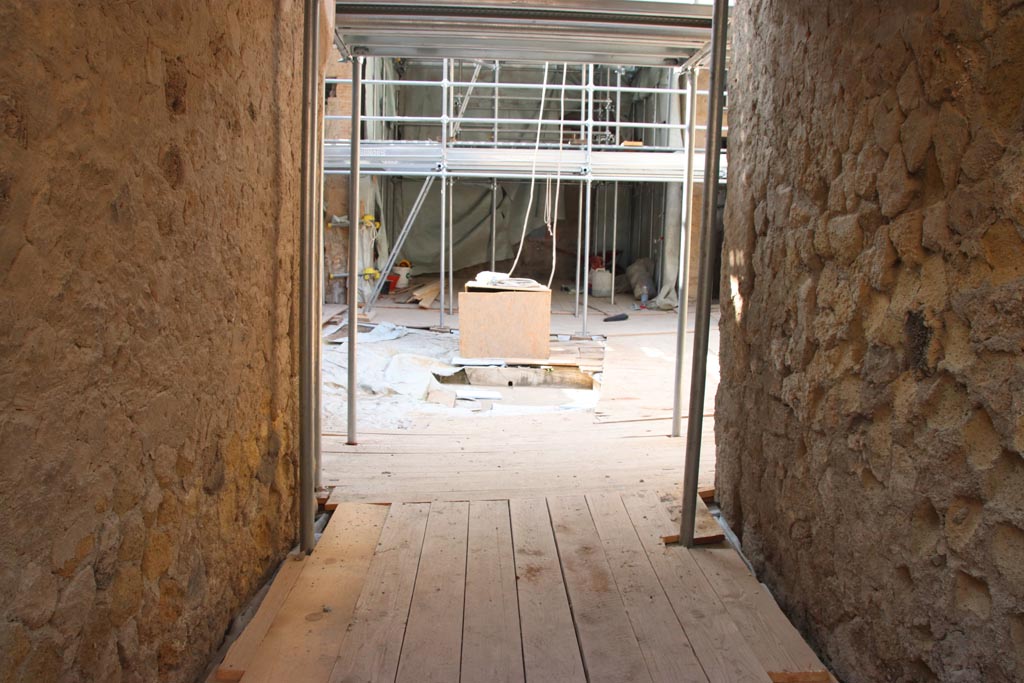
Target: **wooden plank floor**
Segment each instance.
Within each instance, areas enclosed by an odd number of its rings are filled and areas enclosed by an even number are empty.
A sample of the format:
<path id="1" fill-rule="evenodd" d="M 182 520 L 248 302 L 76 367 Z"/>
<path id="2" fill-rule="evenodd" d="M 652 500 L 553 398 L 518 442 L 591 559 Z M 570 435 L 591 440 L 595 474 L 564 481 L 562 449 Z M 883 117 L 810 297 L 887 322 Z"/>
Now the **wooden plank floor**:
<path id="1" fill-rule="evenodd" d="M 664 544 L 663 537 L 677 534 L 684 440 L 669 438 L 675 316 L 642 311 L 628 325 L 609 322 L 601 398 L 596 411 L 561 411 L 511 416 L 428 415 L 417 418 L 409 430 L 361 431 L 359 446 L 346 446 L 344 435 L 323 435 L 323 482 L 333 488 L 325 507 L 334 514 L 313 555 L 288 567 L 217 675 L 219 680 L 341 682 L 389 681 L 538 682 L 564 683 L 606 681 L 729 683 L 831 680 L 823 666 L 736 553 L 722 544 L 691 550 Z M 711 362 L 702 430 L 701 487 L 714 486 L 714 401 L 718 364 Z M 720 530 L 704 509 L 698 520 L 698 533 Z"/>
<path id="2" fill-rule="evenodd" d="M 594 411 L 558 411 L 512 416 L 432 413 L 414 417 L 409 429 L 360 430 L 358 446 L 347 446 L 345 434 L 323 434 L 322 482 L 335 490 L 332 506 L 339 501 L 382 501 L 481 500 L 649 490 L 677 490 L 681 489 L 685 439 L 670 438 L 675 344 L 675 313 L 634 311 L 628 321 L 608 324 L 606 350 L 588 346 L 597 342 L 572 342 L 578 352 L 593 351 L 595 364 L 604 361 L 599 401 Z M 719 379 L 717 357 L 717 324 L 712 329 L 702 435 L 700 486 L 714 486 L 715 450 L 713 406 Z M 693 346 L 692 326 L 687 339 L 688 358 Z M 394 312 L 381 312 L 382 321 Z"/>
<path id="3" fill-rule="evenodd" d="M 613 424 L 595 423 L 593 413 L 572 412 L 510 417 L 464 418 L 459 422 L 437 421 L 425 427 L 389 433 L 361 433 L 359 446 L 346 446 L 344 436 L 323 436 L 323 485 L 334 488 L 331 506 L 341 501 L 380 502 L 448 500 L 485 500 L 587 493 L 602 491 L 655 490 L 677 491 L 681 489 L 685 440 L 668 437 L 669 420 Z M 714 418 L 704 418 L 699 484 L 706 487 L 714 484 Z"/>
<path id="4" fill-rule="evenodd" d="M 391 506 L 343 502 L 301 572 L 284 601 L 274 601 L 255 626 L 262 641 L 246 663 L 238 652 L 228 674 L 243 681 L 300 680 L 310 683 L 369 681 L 553 681 L 667 682 L 829 680 L 827 672 L 733 551 L 726 546 L 691 550 L 662 544 L 659 539 L 676 531 L 668 504 L 653 492 L 607 493 L 465 502 L 397 503 Z M 354 560 L 344 572 L 333 570 L 341 544 Z"/>

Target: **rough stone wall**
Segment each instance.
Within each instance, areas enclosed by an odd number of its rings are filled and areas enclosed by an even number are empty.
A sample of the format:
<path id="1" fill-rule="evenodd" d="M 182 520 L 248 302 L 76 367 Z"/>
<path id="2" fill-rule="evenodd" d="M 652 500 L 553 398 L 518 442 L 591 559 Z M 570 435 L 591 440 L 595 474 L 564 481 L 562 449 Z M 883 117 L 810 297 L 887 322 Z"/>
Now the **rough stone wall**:
<path id="1" fill-rule="evenodd" d="M 0 681 L 194 681 L 221 640 L 229 621 L 291 545 L 295 535 L 297 266 L 301 4 L 290 0 L 132 3 L 14 0 L 0 6 L 0 291 Z"/>
<path id="2" fill-rule="evenodd" d="M 741 535 L 745 550 L 786 609 L 846 682 L 945 681 L 997 683 L 1024 680 L 1024 139 L 1024 4 L 1010 0 L 823 3 L 815 0 L 751 0 L 736 7 L 732 31 L 730 180 L 723 261 L 721 352 L 722 380 L 717 398 L 718 493 L 727 518 Z"/>

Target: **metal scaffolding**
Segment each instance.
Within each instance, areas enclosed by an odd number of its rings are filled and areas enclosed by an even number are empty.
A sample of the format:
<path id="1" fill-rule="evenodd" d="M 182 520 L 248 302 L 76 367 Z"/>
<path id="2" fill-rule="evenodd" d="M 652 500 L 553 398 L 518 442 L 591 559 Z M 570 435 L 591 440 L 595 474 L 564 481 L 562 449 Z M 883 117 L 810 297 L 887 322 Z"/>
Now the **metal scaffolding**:
<path id="1" fill-rule="evenodd" d="M 337 32 L 342 53 L 353 52 L 367 56 L 418 58 L 453 56 L 465 58 L 584 63 L 612 62 L 652 66 L 680 65 L 708 40 L 712 11 L 706 2 L 639 2 L 628 0 L 465 0 L 402 0 L 390 3 L 368 3 L 361 0 L 337 0 Z"/>
<path id="2" fill-rule="evenodd" d="M 301 205 L 300 218 L 301 224 L 299 366 L 299 539 L 302 552 L 311 552 L 315 544 L 314 524 L 316 471 L 320 460 L 321 372 L 319 347 L 321 320 L 323 235 L 316 204 L 317 192 L 317 130 L 318 68 L 319 2 L 307 0 L 304 6 L 303 83 L 301 107 L 301 122 L 302 140 L 300 186 Z"/>
<path id="3" fill-rule="evenodd" d="M 356 443 L 356 240 L 360 175 L 424 178 L 422 190 L 395 243 L 393 255 L 401 248 L 434 180 L 441 179 L 440 258 L 440 325 L 444 327 L 446 303 L 453 308 L 450 182 L 485 180 L 491 187 L 490 265 L 494 269 L 498 180 L 559 180 L 580 185 L 577 251 L 576 278 L 576 313 L 587 333 L 588 283 L 594 184 L 614 187 L 612 207 L 613 278 L 617 246 L 619 183 L 639 183 L 642 191 L 653 183 L 683 183 L 682 245 L 688 245 L 690 197 L 694 183 L 705 181 L 701 239 L 696 338 L 691 379 L 683 494 L 682 543 L 692 544 L 709 330 L 713 227 L 718 181 L 726 169 L 720 147 L 728 0 L 714 0 L 714 6 L 692 2 L 641 3 L 624 0 L 567 0 L 555 4 L 538 0 L 371 3 L 338 0 L 335 42 L 343 55 L 356 62 L 352 79 L 327 79 L 326 83 L 352 86 L 352 115 L 324 117 L 352 121 L 351 140 L 324 139 L 322 154 L 324 174 L 350 174 L 349 355 L 349 444 Z M 301 532 L 303 549 L 312 546 L 312 467 L 319 449 L 319 385 L 312 382 L 313 369 L 319 367 L 319 316 L 305 306 L 315 292 L 308 271 L 319 262 L 311 252 L 320 239 L 313 212 L 303 204 L 303 298 L 300 352 Z M 361 116 L 361 85 L 441 89 L 441 116 Z M 358 72 L 364 56 L 429 59 L 442 64 L 440 79 L 363 79 Z M 543 60 L 580 67 L 580 83 L 530 83 L 501 81 L 502 70 L 521 68 L 502 59 L 536 63 Z M 596 62 L 672 69 L 671 84 L 686 73 L 687 88 L 622 86 L 622 68 L 604 66 L 604 83 L 595 78 Z M 552 118 L 524 118 L 522 102 L 535 102 L 546 91 L 578 93 L 580 119 Z M 360 121 L 387 123 L 392 131 L 412 126 L 437 126 L 440 134 L 413 140 L 363 140 Z M 669 124 L 663 108 L 639 98 L 628 119 L 622 116 L 622 95 L 686 96 L 687 121 Z M 653 224 L 659 200 L 653 192 L 640 192 L 634 196 L 649 225 L 647 255 L 654 256 Z M 306 81 L 317 42 L 311 2 L 306 2 Z M 685 335 L 688 248 L 682 247 L 680 337 Z M 711 55 L 711 83 L 708 93 L 698 91 L 694 67 Z M 694 125 L 695 96 L 709 95 L 708 127 Z M 308 87 L 304 89 L 303 140 L 309 140 L 307 119 L 316 108 Z M 303 146 L 303 194 L 315 197 L 306 176 L 314 162 Z M 470 97 L 486 102 L 489 116 L 466 116 Z M 549 141 L 554 126 L 579 131 L 579 139 Z M 455 59 L 472 61 L 473 73 L 467 80 L 455 77 Z M 707 130 L 707 150 L 693 149 L 696 130 Z M 509 139 L 536 126 L 536 143 Z M 631 234 L 626 251 L 636 257 L 643 253 Z M 680 386 L 683 344 L 678 344 L 676 363 Z M 669 131 L 680 131 L 683 144 L 673 147 Z M 490 139 L 459 139 L 485 131 Z M 642 146 L 625 146 L 626 133 L 636 141 Z M 479 78 L 486 68 L 493 74 L 490 81 Z"/>
<path id="4" fill-rule="evenodd" d="M 722 119 L 725 94 L 725 71 L 728 7 L 727 0 L 715 0 L 712 31 L 708 120 L 708 133 L 706 137 L 705 175 L 715 180 L 704 184 L 703 195 L 694 350 L 692 364 L 682 499 L 680 542 L 687 547 L 693 547 L 697 504 L 697 495 L 709 337 L 714 265 L 715 223 L 717 208 L 720 149 L 722 141 Z M 677 354 L 677 364 L 683 360 Z"/>
<path id="5" fill-rule="evenodd" d="M 697 95 L 695 79 L 687 79 L 687 88 L 622 85 L 622 69 L 616 66 L 617 80 L 599 82 L 594 64 L 580 65 L 581 84 L 501 82 L 500 70 L 513 65 L 494 63 L 492 81 L 479 80 L 482 64 L 475 61 L 473 75 L 468 81 L 455 80 L 455 60 L 443 57 L 438 79 L 364 79 L 362 84 L 401 88 L 439 88 L 440 116 L 362 115 L 361 120 L 398 125 L 436 126 L 435 140 L 360 140 L 359 171 L 365 175 L 442 179 L 439 276 L 441 280 L 439 326 L 445 327 L 446 315 L 453 311 L 450 184 L 452 180 L 487 179 L 496 188 L 497 180 L 546 180 L 578 181 L 583 189 L 583 225 L 578 247 L 585 265 L 589 260 L 594 213 L 591 195 L 596 184 L 615 184 L 613 241 L 617 241 L 618 183 L 681 183 L 686 194 L 695 182 L 703 182 L 703 153 L 691 148 L 692 132 L 704 128 L 689 121 L 672 124 L 652 106 L 649 120 L 624 120 L 620 108 L 623 95 L 656 95 L 664 99 L 684 95 L 689 102 Z M 499 115 L 503 90 L 531 95 L 538 101 L 544 92 L 563 91 L 580 93 L 580 119 L 546 118 L 520 118 Z M 533 143 L 499 139 L 511 126 L 536 125 L 538 139 L 545 128 L 570 126 L 581 134 L 569 144 L 552 142 Z M 350 174 L 354 158 L 351 140 L 331 139 L 324 140 L 324 174 Z M 589 268 L 584 267 L 576 288 L 577 315 L 581 317 L 581 334 L 588 334 Z M 487 92 L 495 114 L 485 117 L 465 117 L 470 98 Z M 457 133 L 465 123 L 486 126 L 491 139 L 478 141 L 458 140 Z M 399 249 L 416 219 L 423 202 L 417 201 L 397 237 L 394 252 Z M 649 205 L 646 223 L 652 227 L 656 218 L 654 194 L 647 192 L 641 201 Z M 642 146 L 623 146 L 621 140 L 628 135 L 643 139 Z M 669 130 L 680 130 L 682 145 L 669 145 Z M 493 258 L 496 203 L 492 201 L 491 253 Z M 675 83 L 683 67 L 666 67 L 673 72 L 667 83 Z M 353 79 L 331 78 L 326 83 L 350 86 Z M 653 226 L 648 235 L 648 256 L 654 256 Z M 599 95 L 605 104 L 601 119 L 594 114 Z M 328 119 L 351 120 L 351 115 L 332 115 Z M 377 287 L 367 303 L 371 306 L 380 293 Z M 608 113 L 614 107 L 614 120 Z"/>

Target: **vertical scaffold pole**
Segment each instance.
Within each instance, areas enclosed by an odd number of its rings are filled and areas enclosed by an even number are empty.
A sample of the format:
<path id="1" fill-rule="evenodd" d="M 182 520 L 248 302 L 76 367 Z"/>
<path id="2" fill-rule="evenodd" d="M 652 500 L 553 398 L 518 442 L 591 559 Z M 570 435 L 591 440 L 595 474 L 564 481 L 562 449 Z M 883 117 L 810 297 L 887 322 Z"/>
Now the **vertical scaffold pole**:
<path id="1" fill-rule="evenodd" d="M 706 141 L 702 215 L 695 333 L 687 427 L 686 455 L 684 469 L 680 542 L 687 547 L 693 547 L 705 389 L 709 338 L 713 272 L 715 261 L 713 247 L 716 242 L 714 233 L 717 208 L 720 160 L 722 112 L 723 108 L 728 6 L 728 0 L 715 0 L 713 13 L 708 118 Z"/>

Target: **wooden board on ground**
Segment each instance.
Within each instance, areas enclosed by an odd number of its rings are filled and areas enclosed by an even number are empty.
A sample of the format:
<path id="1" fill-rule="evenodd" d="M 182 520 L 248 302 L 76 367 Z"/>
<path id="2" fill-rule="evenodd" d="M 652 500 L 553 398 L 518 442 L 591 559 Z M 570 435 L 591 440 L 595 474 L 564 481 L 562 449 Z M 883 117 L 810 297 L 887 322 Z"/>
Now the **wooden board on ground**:
<path id="1" fill-rule="evenodd" d="M 544 499 L 518 499 L 509 501 L 517 580 L 524 664 L 527 680 L 545 683 L 582 683 L 586 680 L 564 583 L 547 507 Z"/>
<path id="2" fill-rule="evenodd" d="M 410 292 L 408 300 L 419 301 L 419 307 L 425 309 L 429 309 L 440 292 L 440 281 L 433 281 L 420 286 Z"/>
<path id="3" fill-rule="evenodd" d="M 334 487 L 324 504 L 324 509 L 329 512 L 336 510 L 339 505 L 344 501 L 344 491 L 338 487 Z"/>
<path id="4" fill-rule="evenodd" d="M 737 554 L 728 547 L 691 549 L 664 546 L 659 539 L 674 528 L 666 502 L 653 492 L 622 494 L 587 491 L 585 495 L 453 503 L 437 502 L 381 506 L 341 503 L 313 554 L 304 562 L 290 593 L 284 573 L 239 643 L 256 643 L 251 666 L 239 667 L 243 681 L 453 681 L 495 683 L 613 681 L 692 681 L 696 683 L 832 683 L 830 676 Z"/>
<path id="5" fill-rule="evenodd" d="M 696 683 L 707 679 L 649 561 L 619 494 L 595 494 L 586 497 L 595 526 L 602 542 L 607 560 L 647 664 L 650 675 L 655 682 L 674 683 L 681 681 Z"/>
<path id="6" fill-rule="evenodd" d="M 706 504 L 698 491 L 694 529 L 694 543 L 698 545 L 708 545 L 720 543 L 725 539 L 723 530 L 708 509 Z M 669 510 L 672 520 L 678 525 L 681 520 L 681 505 L 678 499 L 669 493 L 661 496 L 662 501 L 669 505 Z M 680 542 L 680 533 L 664 535 L 662 541 L 667 544 L 674 544 Z"/>
<path id="7" fill-rule="evenodd" d="M 520 367 L 467 367 L 463 369 L 471 385 L 486 386 L 554 386 L 590 389 L 593 385 L 593 378 L 567 366 L 551 366 L 544 368 Z"/>
<path id="8" fill-rule="evenodd" d="M 460 356 L 468 358 L 541 358 L 550 356 L 551 294 L 550 290 L 537 291 L 497 292 L 460 292 L 458 296 L 460 335 Z"/>
<path id="9" fill-rule="evenodd" d="M 636 636 L 617 590 L 598 535 L 584 496 L 566 496 L 547 499 L 565 579 L 576 623 L 580 647 L 591 683 L 651 680 Z"/>
<path id="10" fill-rule="evenodd" d="M 698 496 L 696 503 L 696 510 L 694 540 L 699 545 L 720 543 L 725 540 L 724 532 L 718 522 L 711 514 L 702 498 Z"/>
<path id="11" fill-rule="evenodd" d="M 731 619 L 718 596 L 686 548 L 663 546 L 661 539 L 674 525 L 663 502 L 653 492 L 626 494 L 622 499 L 650 561 L 710 683 L 769 683 L 769 679 L 756 656 Z"/>
<path id="12" fill-rule="evenodd" d="M 676 340 L 674 336 L 648 334 L 629 338 L 609 337 L 605 351 L 605 376 L 601 398 L 596 410 L 597 421 L 608 422 L 627 420 L 671 419 L 674 394 Z M 702 415 L 714 415 L 714 403 L 719 374 L 718 355 L 709 351 L 707 370 L 708 374 Z M 689 404 L 689 369 L 692 363 L 693 337 L 690 332 L 683 361 L 684 374 L 682 415 L 687 416 Z M 712 334 L 717 338 L 717 329 Z"/>
<path id="13" fill-rule="evenodd" d="M 477 501 L 470 505 L 465 601 L 462 647 L 461 683 L 518 683 L 524 681 L 523 660 L 515 568 L 508 501 Z"/>
<path id="14" fill-rule="evenodd" d="M 691 551 L 698 565 L 720 598 L 737 626 L 766 670 L 772 672 L 829 675 L 823 665 L 778 606 L 774 599 L 750 572 L 739 556 L 729 548 L 703 548 Z"/>
<path id="15" fill-rule="evenodd" d="M 336 320 L 340 320 L 340 317 L 346 312 L 348 308 L 347 304 L 324 304 L 322 308 L 322 313 L 321 317 L 323 326 L 331 324 Z"/>
<path id="16" fill-rule="evenodd" d="M 429 504 L 396 504 L 391 507 L 354 613 L 347 631 L 335 644 L 336 662 L 330 676 L 331 683 L 349 683 L 395 679 L 428 515 Z M 324 680 L 308 678 L 283 678 L 279 680 Z"/>
<path id="17" fill-rule="evenodd" d="M 257 654 L 243 676 L 245 683 L 274 683 L 285 680 L 326 681 L 334 664 L 338 645 L 345 633 L 364 582 L 388 511 L 388 507 L 349 503 L 339 506 L 310 557 L 303 562 L 303 570 L 262 641 Z"/>
<path id="18" fill-rule="evenodd" d="M 255 615 L 229 649 L 224 659 L 216 670 L 216 681 L 236 681 L 240 680 L 254 658 L 262 641 L 296 582 L 304 566 L 304 556 L 297 558 L 288 557 L 283 561 Z"/>
<path id="19" fill-rule="evenodd" d="M 456 396 L 455 392 L 444 389 L 430 389 L 427 394 L 426 401 L 432 403 L 445 406 L 449 408 L 455 407 Z"/>
<path id="20" fill-rule="evenodd" d="M 549 356 L 539 357 L 521 357 L 511 356 L 501 359 L 509 366 L 562 366 L 566 367 L 579 366 L 580 362 L 579 358 L 566 356 L 561 358 L 554 358 Z"/>
<path id="21" fill-rule="evenodd" d="M 445 683 L 459 680 L 465 592 L 469 504 L 464 502 L 439 502 L 431 505 L 402 650 L 396 682 L 401 683 Z"/>

